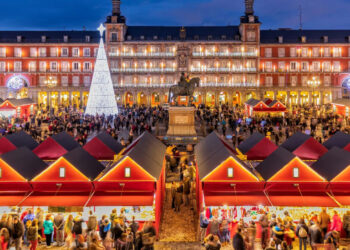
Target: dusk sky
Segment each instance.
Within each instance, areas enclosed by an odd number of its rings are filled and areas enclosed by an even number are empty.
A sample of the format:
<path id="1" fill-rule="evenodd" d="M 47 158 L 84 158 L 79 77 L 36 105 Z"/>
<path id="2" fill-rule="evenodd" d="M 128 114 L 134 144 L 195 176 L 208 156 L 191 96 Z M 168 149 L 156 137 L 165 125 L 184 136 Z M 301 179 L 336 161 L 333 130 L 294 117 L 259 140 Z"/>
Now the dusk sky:
<path id="1" fill-rule="evenodd" d="M 101 22 L 105 22 L 105 17 L 111 13 L 111 0 L 1 0 L 0 15 L 0 30 L 77 30 L 85 27 L 90 30 L 95 30 Z M 235 25 L 239 24 L 239 17 L 244 13 L 244 0 L 122 0 L 122 14 L 127 17 L 127 25 Z M 262 29 L 291 28 L 299 28 L 299 5 L 302 5 L 303 29 L 350 29 L 350 20 L 348 16 L 350 5 L 350 0 L 255 0 L 255 12 L 259 17 L 262 24 Z"/>

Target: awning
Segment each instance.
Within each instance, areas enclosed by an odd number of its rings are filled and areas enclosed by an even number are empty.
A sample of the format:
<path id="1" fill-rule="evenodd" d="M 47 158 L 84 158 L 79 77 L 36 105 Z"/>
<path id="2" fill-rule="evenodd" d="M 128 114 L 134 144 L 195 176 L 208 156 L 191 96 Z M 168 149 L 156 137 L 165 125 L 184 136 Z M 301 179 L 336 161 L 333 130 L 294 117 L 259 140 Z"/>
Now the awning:
<path id="1" fill-rule="evenodd" d="M 33 195 L 31 196 L 30 196 L 21 203 L 20 206 L 45 206 L 62 207 L 83 206 L 85 205 L 89 198 L 89 196 L 85 195 Z"/>
<path id="2" fill-rule="evenodd" d="M 16 206 L 22 201 L 27 197 L 23 194 L 24 195 L 17 194 L 19 195 L 2 195 L 1 193 L 0 198 L 0 206 Z"/>
<path id="3" fill-rule="evenodd" d="M 301 196 L 302 195 L 290 195 L 287 194 L 283 195 L 268 195 L 271 202 L 273 206 L 279 206 L 300 207 L 338 207 L 337 203 L 331 198 L 327 195 L 326 194 Z"/>
<path id="4" fill-rule="evenodd" d="M 205 206 L 225 206 L 223 205 L 232 206 L 259 206 L 257 205 L 269 206 L 271 205 L 267 198 L 264 194 L 260 194 L 262 195 L 241 195 L 219 196 L 215 196 L 217 195 L 210 196 L 206 196 L 204 197 L 205 201 Z"/>
<path id="5" fill-rule="evenodd" d="M 152 206 L 153 204 L 154 196 L 152 195 L 143 195 L 145 196 L 137 195 L 125 195 L 121 196 L 93 196 L 89 202 L 88 202 L 87 206 Z"/>

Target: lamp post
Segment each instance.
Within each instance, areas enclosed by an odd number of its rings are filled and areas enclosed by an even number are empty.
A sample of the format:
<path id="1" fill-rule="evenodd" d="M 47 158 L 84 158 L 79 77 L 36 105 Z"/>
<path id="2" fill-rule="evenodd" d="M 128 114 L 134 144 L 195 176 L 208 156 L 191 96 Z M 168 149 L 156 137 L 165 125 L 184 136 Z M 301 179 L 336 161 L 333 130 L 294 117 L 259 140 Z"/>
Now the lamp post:
<path id="1" fill-rule="evenodd" d="M 315 97 L 314 99 L 314 89 L 318 87 L 319 85 L 320 87 L 320 80 L 317 80 L 316 77 L 312 77 L 312 80 L 307 81 L 307 85 L 312 88 L 312 103 L 315 104 L 314 101 Z"/>

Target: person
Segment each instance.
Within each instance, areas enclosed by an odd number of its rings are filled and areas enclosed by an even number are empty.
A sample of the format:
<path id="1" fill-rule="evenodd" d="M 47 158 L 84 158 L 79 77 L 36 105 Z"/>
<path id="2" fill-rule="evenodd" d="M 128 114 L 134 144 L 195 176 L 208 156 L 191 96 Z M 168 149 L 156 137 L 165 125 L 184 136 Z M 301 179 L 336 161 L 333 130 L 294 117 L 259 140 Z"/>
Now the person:
<path id="1" fill-rule="evenodd" d="M 264 249 L 267 250 L 276 250 L 276 244 L 274 240 L 271 240 L 268 247 Z"/>
<path id="2" fill-rule="evenodd" d="M 346 237 L 349 238 L 350 238 L 350 210 L 348 210 L 343 216 L 343 228 L 346 233 Z"/>
<path id="3" fill-rule="evenodd" d="M 331 222 L 330 231 L 336 231 L 340 233 L 341 231 L 341 226 L 342 224 L 340 216 L 339 216 L 337 211 L 335 209 L 333 212 L 333 216 Z"/>
<path id="4" fill-rule="evenodd" d="M 180 207 L 182 203 L 183 189 L 183 185 L 181 185 L 176 189 L 175 198 L 175 212 L 180 212 Z"/>
<path id="5" fill-rule="evenodd" d="M 299 239 L 299 249 L 302 250 L 302 247 L 303 245 L 305 250 L 307 249 L 306 245 L 307 243 L 307 239 L 309 231 L 309 230 L 305 222 L 304 218 L 301 218 L 298 225 L 296 230 L 296 234 Z"/>
<path id="6" fill-rule="evenodd" d="M 75 235 L 75 240 L 77 246 L 78 244 L 78 236 L 82 234 L 83 233 L 82 224 L 84 222 L 82 218 L 79 215 L 75 217 L 73 221 L 73 226 L 72 233 L 76 234 Z"/>
<path id="7" fill-rule="evenodd" d="M 205 241 L 206 241 L 205 245 L 205 249 L 208 250 L 219 250 L 221 248 L 221 244 L 219 239 L 218 236 L 215 236 L 211 234 L 209 234 Z"/>
<path id="8" fill-rule="evenodd" d="M 30 250 L 35 250 L 37 248 L 39 235 L 38 232 L 38 219 L 34 219 L 31 225 L 27 230 L 27 238 L 30 243 Z"/>
<path id="9" fill-rule="evenodd" d="M 135 216 L 132 216 L 132 220 L 129 226 L 130 226 L 131 231 L 133 234 L 134 236 L 134 240 L 135 238 L 136 232 L 137 232 L 139 228 L 139 224 L 136 220 L 135 222 Z"/>
<path id="10" fill-rule="evenodd" d="M 336 231 L 330 231 L 326 234 L 324 242 L 326 244 L 333 244 L 336 249 L 339 247 L 339 233 Z"/>
<path id="11" fill-rule="evenodd" d="M 206 234 L 207 228 L 209 224 L 209 220 L 207 219 L 205 211 L 206 211 L 205 207 L 203 207 L 201 212 L 200 215 L 200 240 L 202 244 L 203 245 L 204 245 L 204 241 Z"/>
<path id="12" fill-rule="evenodd" d="M 9 230 L 5 227 L 0 230 L 0 245 L 2 250 L 6 250 L 8 247 L 9 242 L 10 238 Z"/>
<path id="13" fill-rule="evenodd" d="M 177 186 L 176 182 L 173 181 L 171 187 L 170 191 L 171 193 L 171 199 L 172 209 L 175 209 L 175 202 L 176 192 Z"/>
<path id="14" fill-rule="evenodd" d="M 23 240 L 25 245 L 28 245 L 28 241 L 26 237 L 26 233 L 27 229 L 31 224 L 31 222 L 35 219 L 35 215 L 33 214 L 33 210 L 31 209 L 26 210 L 28 211 L 28 212 L 23 219 L 24 230 L 24 235 Z M 28 222 L 28 226 L 27 224 Z"/>
<path id="15" fill-rule="evenodd" d="M 77 242 L 75 248 L 77 250 L 87 249 L 87 243 L 85 241 L 84 236 L 80 234 L 80 235 L 77 236 Z"/>
<path id="16" fill-rule="evenodd" d="M 69 249 L 72 243 L 73 239 L 73 231 L 72 233 L 73 227 L 73 215 L 71 214 L 68 215 L 64 228 L 64 231 L 67 236 L 66 239 L 66 245 L 68 249 Z"/>
<path id="17" fill-rule="evenodd" d="M 54 230 L 53 227 L 53 223 L 51 219 L 51 215 L 49 214 L 47 214 L 45 220 L 43 224 L 44 232 L 46 240 L 46 243 L 47 247 L 50 247 L 51 245 L 52 234 Z"/>
<path id="18" fill-rule="evenodd" d="M 137 231 L 136 233 L 134 246 L 135 250 L 141 250 L 143 246 L 142 239 L 142 233 L 141 231 Z"/>
<path id="19" fill-rule="evenodd" d="M 125 233 L 122 233 L 120 237 L 116 240 L 115 246 L 116 250 L 127 250 L 126 246 L 127 244 L 126 240 L 127 236 Z"/>
<path id="20" fill-rule="evenodd" d="M 251 247 L 251 249 L 255 249 L 256 230 L 256 226 L 254 221 L 250 221 L 249 225 L 247 229 L 247 237 L 249 240 Z"/>
<path id="21" fill-rule="evenodd" d="M 218 215 L 216 214 L 215 213 L 210 222 L 210 228 L 209 233 L 213 235 L 218 235 L 219 231 L 220 225 L 222 222 L 222 220 L 218 218 Z"/>
<path id="22" fill-rule="evenodd" d="M 242 229 L 239 227 L 237 230 L 237 231 L 233 238 L 233 246 L 234 250 L 245 250 L 244 239 L 242 235 Z"/>
<path id="23" fill-rule="evenodd" d="M 121 237 L 124 232 L 124 230 L 121 224 L 122 223 L 122 219 L 119 219 L 117 217 L 113 223 L 114 226 L 111 229 L 112 237 L 115 242 L 115 244 L 120 237 Z"/>
<path id="24" fill-rule="evenodd" d="M 318 221 L 315 221 L 311 227 L 310 225 L 309 231 L 310 243 L 313 250 L 315 250 L 317 249 L 315 245 L 317 244 L 321 244 L 323 240 L 322 232 Z"/>
<path id="25" fill-rule="evenodd" d="M 114 208 L 113 210 L 112 208 L 112 211 L 110 215 L 110 219 L 109 217 L 111 224 L 112 222 L 111 227 L 112 227 L 115 225 L 113 224 L 116 218 L 117 219 L 118 218 L 117 211 L 118 210 Z"/>
<path id="26" fill-rule="evenodd" d="M 322 208 L 322 210 L 319 216 L 319 224 L 323 234 L 323 236 L 324 238 L 326 234 L 328 229 L 328 226 L 330 222 L 330 216 L 328 214 L 326 210 L 326 208 Z"/>
<path id="27" fill-rule="evenodd" d="M 38 230 L 39 238 L 44 235 L 42 235 L 43 228 L 44 216 L 44 211 L 39 207 L 38 207 L 36 212 L 35 217 L 38 221 Z"/>
<path id="28" fill-rule="evenodd" d="M 87 231 L 88 233 L 93 232 L 96 230 L 97 226 L 97 218 L 95 214 L 94 216 L 92 209 L 91 211 L 90 209 L 89 214 L 87 225 Z"/>
<path id="29" fill-rule="evenodd" d="M 105 250 L 104 246 L 101 243 L 97 234 L 94 234 L 92 237 L 92 238 L 91 242 L 89 246 L 89 250 Z"/>
<path id="30" fill-rule="evenodd" d="M 16 250 L 20 250 L 22 247 L 22 238 L 24 234 L 24 226 L 23 224 L 19 219 L 17 215 L 13 217 L 13 225 L 12 238 L 15 244 L 15 248 Z"/>
<path id="31" fill-rule="evenodd" d="M 99 223 L 99 230 L 100 236 L 103 242 L 106 239 L 107 235 L 111 228 L 111 223 L 109 219 L 108 220 L 108 216 L 104 215 L 103 214 L 102 219 Z"/>
<path id="32" fill-rule="evenodd" d="M 64 244 L 64 228 L 65 222 L 64 217 L 62 213 L 59 213 L 55 215 L 54 220 L 54 228 L 56 231 L 56 238 L 57 246 L 63 246 Z"/>
<path id="33" fill-rule="evenodd" d="M 156 230 L 154 226 L 153 225 L 153 221 L 146 221 L 144 225 L 142 232 L 143 230 L 142 239 L 143 247 L 146 249 L 153 250 L 154 248 L 154 243 L 156 235 Z"/>
<path id="34" fill-rule="evenodd" d="M 263 249 L 266 249 L 269 236 L 268 238 L 268 232 L 269 224 L 268 213 L 265 211 L 263 215 L 260 217 L 259 221 L 261 228 L 261 244 Z"/>

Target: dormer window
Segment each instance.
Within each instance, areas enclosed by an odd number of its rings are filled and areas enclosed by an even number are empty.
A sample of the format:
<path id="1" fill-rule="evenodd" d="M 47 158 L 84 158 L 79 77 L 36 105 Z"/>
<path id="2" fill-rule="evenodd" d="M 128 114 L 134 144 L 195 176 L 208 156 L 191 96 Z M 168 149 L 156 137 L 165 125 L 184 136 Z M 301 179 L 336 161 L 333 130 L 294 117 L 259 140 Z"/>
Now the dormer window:
<path id="1" fill-rule="evenodd" d="M 68 36 L 66 35 L 64 35 L 63 40 L 66 44 L 68 41 Z"/>
<path id="2" fill-rule="evenodd" d="M 278 42 L 281 43 L 283 43 L 283 36 L 279 36 L 278 38 Z"/>
<path id="3" fill-rule="evenodd" d="M 172 36 L 171 35 L 167 35 L 167 40 L 172 40 Z"/>
<path id="4" fill-rule="evenodd" d="M 130 35 L 128 35 L 127 38 L 127 40 L 130 40 L 128 41 L 132 40 L 132 36 Z"/>
<path id="5" fill-rule="evenodd" d="M 226 40 L 227 38 L 227 36 L 226 35 L 222 35 L 221 38 L 222 40 Z"/>
<path id="6" fill-rule="evenodd" d="M 22 36 L 18 35 L 20 36 L 17 36 L 17 42 L 20 42 L 18 43 L 22 42 Z"/>
<path id="7" fill-rule="evenodd" d="M 328 36 L 324 36 L 323 38 L 323 42 L 326 43 L 328 43 Z"/>
<path id="8" fill-rule="evenodd" d="M 126 178 L 130 178 L 131 176 L 131 171 L 130 167 L 126 167 L 124 170 L 124 177 Z"/>
<path id="9" fill-rule="evenodd" d="M 350 36 L 348 36 L 348 41 L 350 44 Z"/>
<path id="10" fill-rule="evenodd" d="M 301 38 L 301 42 L 304 43 L 306 43 L 307 39 L 306 36 L 302 36 Z"/>
<path id="11" fill-rule="evenodd" d="M 235 35 L 235 40 L 240 40 L 240 36 L 239 35 Z"/>
<path id="12" fill-rule="evenodd" d="M 140 38 L 141 40 L 145 40 L 145 39 L 144 35 L 141 35 Z"/>
<path id="13" fill-rule="evenodd" d="M 212 40 L 213 39 L 212 35 L 208 35 L 208 40 Z"/>
<path id="14" fill-rule="evenodd" d="M 59 177 L 61 178 L 65 178 L 66 176 L 66 171 L 65 167 L 60 167 L 59 170 Z"/>
<path id="15" fill-rule="evenodd" d="M 118 36 L 117 32 L 112 32 L 111 35 L 111 42 L 117 42 L 118 40 Z"/>
<path id="16" fill-rule="evenodd" d="M 85 42 L 90 42 L 91 39 L 89 35 L 85 36 Z"/>
<path id="17" fill-rule="evenodd" d="M 297 167 L 293 168 L 293 177 L 295 178 L 299 178 L 300 176 L 299 169 L 300 168 Z"/>
<path id="18" fill-rule="evenodd" d="M 194 40 L 199 40 L 199 36 L 197 35 L 195 35 L 194 38 Z"/>
<path id="19" fill-rule="evenodd" d="M 41 38 L 41 42 L 44 43 L 46 42 L 46 36 L 42 36 Z"/>
<path id="20" fill-rule="evenodd" d="M 154 35 L 153 38 L 153 40 L 158 40 L 158 36 L 156 35 Z"/>
<path id="21" fill-rule="evenodd" d="M 229 178 L 233 178 L 234 176 L 234 172 L 233 168 L 229 167 L 231 168 L 227 168 L 227 177 Z"/>

